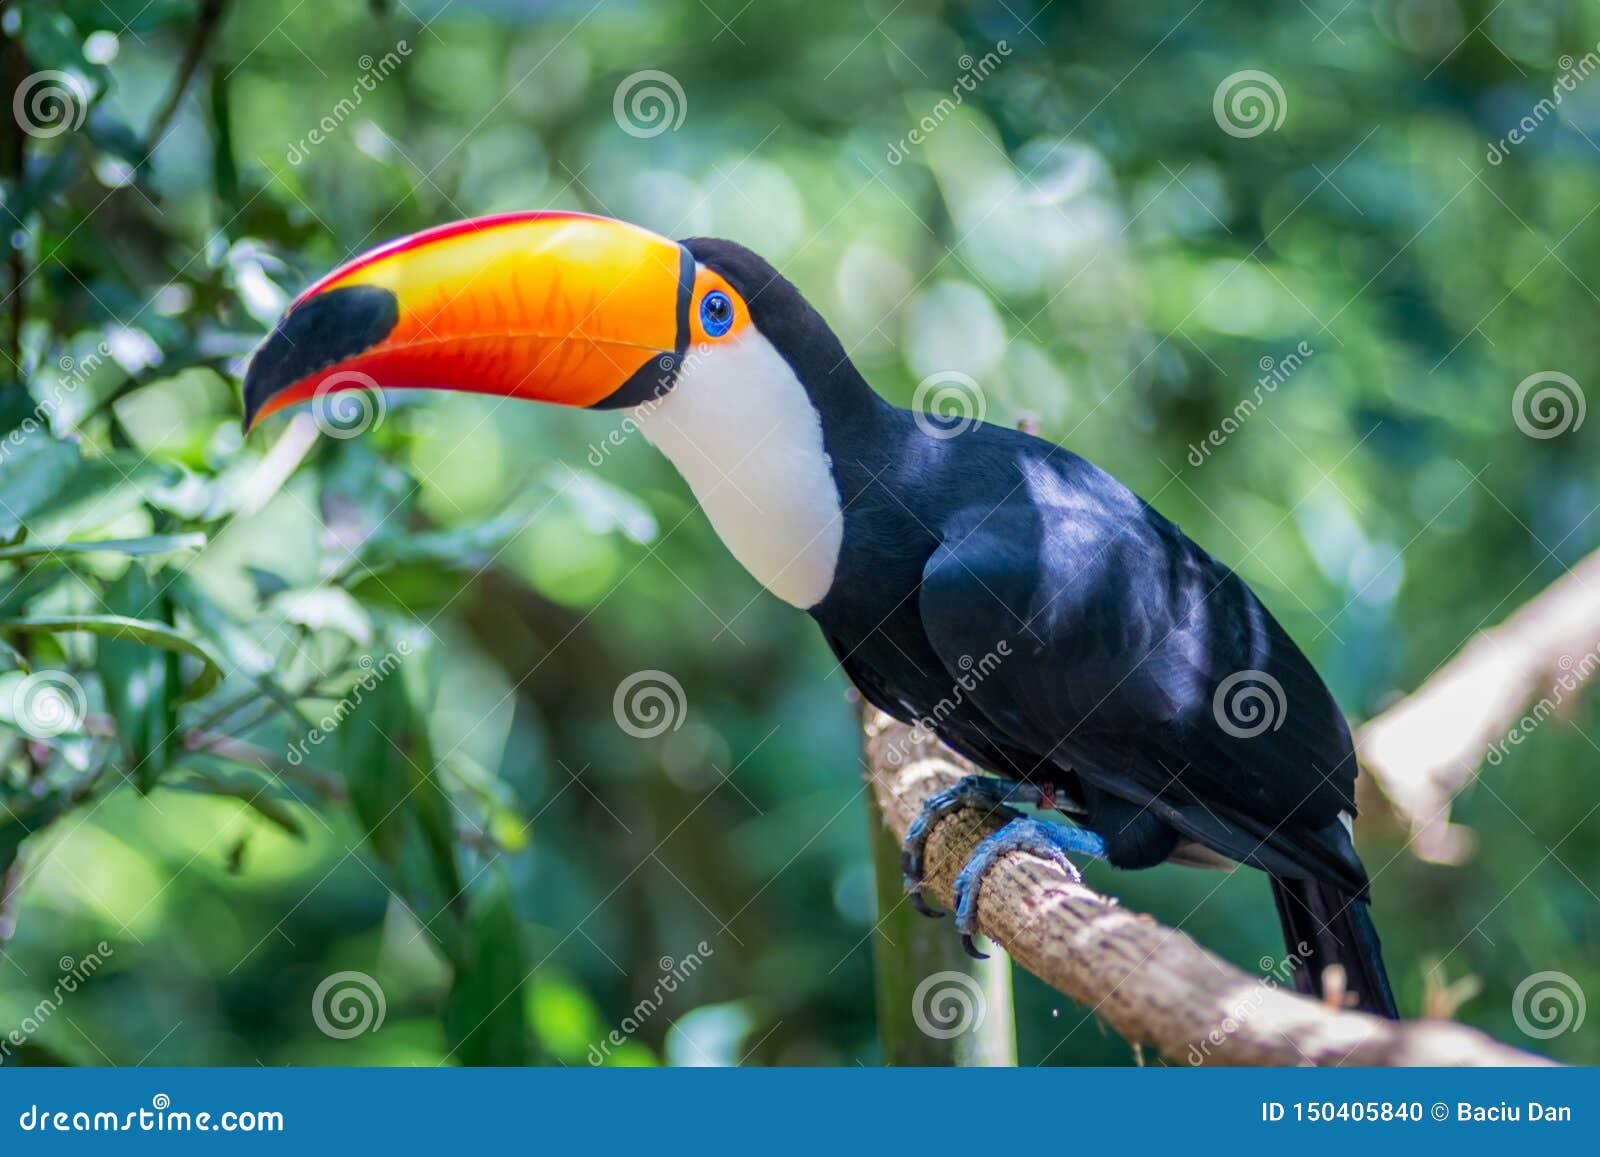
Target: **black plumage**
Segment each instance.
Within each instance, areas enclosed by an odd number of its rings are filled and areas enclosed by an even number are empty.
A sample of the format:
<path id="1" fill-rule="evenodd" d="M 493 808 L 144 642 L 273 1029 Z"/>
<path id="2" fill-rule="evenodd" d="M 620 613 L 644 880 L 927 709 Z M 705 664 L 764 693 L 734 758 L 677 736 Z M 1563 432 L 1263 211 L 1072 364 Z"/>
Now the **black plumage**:
<path id="1" fill-rule="evenodd" d="M 1357 768 L 1348 724 L 1308 660 L 1243 581 L 1110 475 L 1065 449 L 1022 432 L 979 423 L 956 434 L 883 401 L 865 382 L 830 329 L 796 289 L 760 258 L 733 243 L 696 238 L 684 243 L 698 260 L 721 273 L 745 298 L 757 328 L 789 362 L 816 407 L 844 509 L 843 544 L 832 588 L 811 611 L 845 671 L 871 703 L 904 721 L 930 723 L 945 742 L 998 776 L 1051 784 L 1083 824 L 1103 836 L 1113 866 L 1146 868 L 1193 844 L 1269 872 L 1300 985 L 1319 992 L 1325 965 L 1340 964 L 1365 1007 L 1394 1016 L 1394 1006 L 1367 910 L 1367 878 L 1350 836 Z"/>

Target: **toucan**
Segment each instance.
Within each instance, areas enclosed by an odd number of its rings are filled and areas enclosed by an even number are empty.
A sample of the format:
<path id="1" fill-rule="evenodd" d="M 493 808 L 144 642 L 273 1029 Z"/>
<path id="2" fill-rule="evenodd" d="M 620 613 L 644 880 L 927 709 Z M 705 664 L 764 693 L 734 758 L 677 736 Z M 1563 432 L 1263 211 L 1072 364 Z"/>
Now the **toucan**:
<path id="1" fill-rule="evenodd" d="M 1369 908 L 1369 880 L 1352 841 L 1357 766 L 1348 723 L 1310 662 L 1245 583 L 1116 479 L 1067 449 L 1017 429 L 901 409 L 875 394 L 819 312 L 769 263 L 734 241 L 699 237 L 676 242 L 631 224 L 575 212 L 535 211 L 463 220 L 399 239 L 352 259 L 300 293 L 253 356 L 244 379 L 245 424 L 337 389 L 436 388 L 627 412 L 639 430 L 674 463 L 727 548 L 765 589 L 814 618 L 843 670 L 867 701 L 901 721 L 925 728 L 984 770 L 932 798 L 904 841 L 906 886 L 919 909 L 926 837 L 938 820 L 967 805 L 999 811 L 1008 821 L 975 851 L 956 881 L 956 923 L 970 952 L 983 876 L 999 854 L 1019 848 L 1056 860 L 1077 879 L 1072 857 L 1093 857 L 1130 870 L 1170 861 L 1213 866 L 1251 865 L 1269 875 L 1296 985 L 1311 994 L 1342 991 L 1369 1012 L 1397 1015 Z"/>

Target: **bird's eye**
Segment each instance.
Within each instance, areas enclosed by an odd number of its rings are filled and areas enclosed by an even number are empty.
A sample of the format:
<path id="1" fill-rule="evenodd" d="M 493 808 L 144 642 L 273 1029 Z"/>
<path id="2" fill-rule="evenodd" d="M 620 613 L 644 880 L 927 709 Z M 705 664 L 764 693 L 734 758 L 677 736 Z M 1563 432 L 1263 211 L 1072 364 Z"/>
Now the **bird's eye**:
<path id="1" fill-rule="evenodd" d="M 727 333 L 732 324 L 734 314 L 732 302 L 727 295 L 720 291 L 712 291 L 703 297 L 700 308 L 700 318 L 704 329 L 708 336 L 719 337 Z"/>

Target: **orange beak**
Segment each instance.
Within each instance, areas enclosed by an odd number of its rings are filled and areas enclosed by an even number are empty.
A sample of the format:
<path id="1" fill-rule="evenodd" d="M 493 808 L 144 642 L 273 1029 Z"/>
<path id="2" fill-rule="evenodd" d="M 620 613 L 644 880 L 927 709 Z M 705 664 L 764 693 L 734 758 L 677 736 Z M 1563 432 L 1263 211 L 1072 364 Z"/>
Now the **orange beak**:
<path id="1" fill-rule="evenodd" d="M 362 255 L 323 278 L 297 298 L 253 358 L 243 385 L 247 431 L 266 415 L 333 390 L 360 388 L 435 388 L 600 408 L 639 405 L 669 385 L 689 342 L 688 312 L 696 265 L 685 247 L 640 228 L 610 219 L 574 213 L 532 212 L 471 219 L 402 238 Z"/>

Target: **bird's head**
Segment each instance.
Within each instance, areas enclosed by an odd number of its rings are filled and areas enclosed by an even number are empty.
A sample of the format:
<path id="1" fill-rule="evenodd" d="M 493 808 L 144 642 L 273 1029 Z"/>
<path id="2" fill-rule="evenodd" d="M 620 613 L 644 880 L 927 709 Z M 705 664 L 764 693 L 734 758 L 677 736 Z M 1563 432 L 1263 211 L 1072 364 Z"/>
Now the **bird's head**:
<path id="1" fill-rule="evenodd" d="M 246 428 L 280 409 L 339 390 L 427 388 L 478 393 L 602 409 L 638 406 L 661 398 L 676 386 L 687 362 L 715 366 L 723 352 L 770 342 L 755 332 L 752 305 L 779 330 L 827 328 L 794 289 L 761 259 L 731 242 L 702 239 L 675 242 L 628 223 L 573 212 L 527 212 L 472 219 L 438 227 L 379 246 L 329 273 L 295 299 L 248 367 L 244 388 Z"/>
<path id="2" fill-rule="evenodd" d="M 677 465 L 730 550 L 764 586 L 796 607 L 814 606 L 832 586 L 842 539 L 842 501 L 832 438 L 871 438 L 869 416 L 879 404 L 824 321 L 793 286 L 757 255 L 731 242 L 699 237 L 676 243 L 633 225 L 588 215 L 546 212 L 482 218 L 439 227 L 377 248 L 332 272 L 297 298 L 253 358 L 243 384 L 247 428 L 279 409 L 341 390 L 433 388 L 604 409 L 629 407 L 640 430 Z"/>

